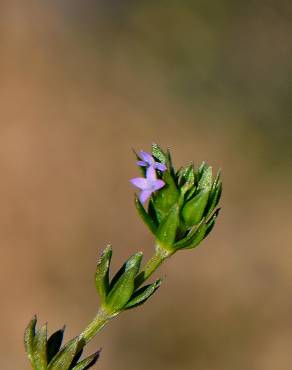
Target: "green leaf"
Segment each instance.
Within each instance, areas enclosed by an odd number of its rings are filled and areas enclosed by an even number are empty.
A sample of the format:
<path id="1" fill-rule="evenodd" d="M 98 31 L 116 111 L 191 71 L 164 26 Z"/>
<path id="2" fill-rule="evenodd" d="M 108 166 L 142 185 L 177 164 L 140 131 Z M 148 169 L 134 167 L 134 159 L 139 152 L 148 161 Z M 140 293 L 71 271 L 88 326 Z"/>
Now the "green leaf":
<path id="1" fill-rule="evenodd" d="M 75 354 L 73 359 L 70 365 L 69 370 L 70 370 L 76 366 L 78 362 L 81 357 L 83 352 L 83 348 L 79 349 L 81 350 L 76 351 L 76 354 Z"/>
<path id="2" fill-rule="evenodd" d="M 156 233 L 157 227 L 154 221 L 146 211 L 145 209 L 136 195 L 135 196 L 135 205 L 138 212 L 140 216 L 145 223 L 148 227 L 150 231 L 154 234 Z M 150 201 L 151 203 L 151 200 Z M 150 203 L 149 204 L 150 206 Z"/>
<path id="3" fill-rule="evenodd" d="M 155 194 L 153 196 L 153 202 L 157 214 L 158 220 L 160 223 L 165 217 L 168 213 L 170 209 L 177 201 L 179 197 L 179 192 L 176 185 L 175 181 L 172 175 L 168 169 L 163 174 L 162 178 L 166 185 Z"/>
<path id="4" fill-rule="evenodd" d="M 126 305 L 125 308 L 127 309 L 137 307 L 137 306 L 142 304 L 152 296 L 159 287 L 161 284 L 161 279 L 158 279 L 158 280 L 151 284 L 145 286 L 137 290 L 132 296 L 130 300 Z"/>
<path id="5" fill-rule="evenodd" d="M 209 168 L 204 167 L 204 169 L 202 173 L 201 177 L 198 183 L 198 189 L 201 190 L 199 189 L 211 190 L 212 184 L 212 167 L 207 167 Z"/>
<path id="6" fill-rule="evenodd" d="M 203 216 L 208 200 L 209 196 L 209 190 L 202 189 L 195 197 L 188 201 L 184 206 L 182 210 L 182 216 L 187 226 L 192 226 L 198 224 L 201 220 Z"/>
<path id="7" fill-rule="evenodd" d="M 36 332 L 33 343 L 33 352 L 34 362 L 36 370 L 46 370 L 47 368 L 47 325 L 45 324 Z"/>
<path id="8" fill-rule="evenodd" d="M 148 203 L 148 214 L 155 226 L 155 233 L 159 224 L 156 210 L 154 206 L 154 203 L 152 198 L 151 197 Z"/>
<path id="9" fill-rule="evenodd" d="M 182 175 L 182 184 L 180 188 L 181 194 L 185 196 L 186 192 L 193 188 L 194 188 L 195 176 L 194 171 L 193 164 L 191 164 L 185 169 L 183 174 Z"/>
<path id="10" fill-rule="evenodd" d="M 29 359 L 31 363 L 33 368 L 35 368 L 33 352 L 34 343 L 35 331 L 37 321 L 37 317 L 35 315 L 34 318 L 31 320 L 26 328 L 24 335 L 24 338 L 25 350 Z"/>
<path id="11" fill-rule="evenodd" d="M 219 182 L 214 186 L 216 187 L 212 187 L 212 191 L 211 191 L 209 199 L 208 204 L 205 211 L 205 216 L 207 217 L 211 214 L 218 204 L 220 200 L 222 192 L 222 183 L 219 179 Z"/>
<path id="12" fill-rule="evenodd" d="M 108 245 L 103 252 L 101 256 L 98 261 L 95 276 L 95 285 L 101 301 L 101 303 L 105 302 L 109 289 L 109 270 L 112 254 L 112 249 L 110 245 Z"/>
<path id="13" fill-rule="evenodd" d="M 183 249 L 192 249 L 198 246 L 204 238 L 207 228 L 207 227 L 206 223 L 202 223 L 202 224 L 198 229 L 194 236 L 193 237 L 189 242 L 188 245 Z"/>
<path id="14" fill-rule="evenodd" d="M 63 329 L 58 330 L 50 336 L 47 342 L 47 363 L 49 364 L 53 357 L 56 355 L 60 348 L 62 343 L 65 327 L 61 328 Z"/>
<path id="15" fill-rule="evenodd" d="M 79 352 L 80 348 L 80 339 L 81 338 L 77 337 L 68 342 L 55 357 L 54 357 L 49 365 L 48 370 L 68 370 L 77 352 Z"/>
<path id="16" fill-rule="evenodd" d="M 203 161 L 198 169 L 197 174 L 198 180 L 200 180 L 204 172 L 207 168 L 205 161 Z"/>
<path id="17" fill-rule="evenodd" d="M 160 241 L 162 245 L 167 246 L 172 246 L 172 245 L 175 241 L 177 230 L 179 226 L 179 206 L 176 204 L 172 206 L 172 207 L 169 211 L 166 217 L 164 218 L 159 227 L 156 234 L 156 238 Z"/>
<path id="18" fill-rule="evenodd" d="M 142 252 L 139 252 L 130 257 L 123 267 L 119 271 L 114 279 L 113 278 L 114 283 L 111 287 L 110 291 L 106 299 L 105 305 L 110 312 L 115 313 L 119 311 L 126 305 L 130 298 L 134 290 L 134 281 L 135 277 L 139 270 L 142 258 Z"/>
<path id="19" fill-rule="evenodd" d="M 73 367 L 72 370 L 84 370 L 88 369 L 94 365 L 98 359 L 100 355 L 100 350 L 91 355 L 86 358 L 78 363 L 78 364 Z"/>
<path id="20" fill-rule="evenodd" d="M 165 154 L 161 148 L 155 143 L 153 143 L 152 146 L 152 156 L 154 157 L 161 162 L 161 163 L 166 164 L 167 159 Z"/>
<path id="21" fill-rule="evenodd" d="M 207 228 L 207 226 L 204 220 L 202 220 L 201 224 L 195 229 L 190 232 L 187 236 L 187 237 L 178 242 L 173 245 L 176 250 L 181 249 L 188 249 L 195 248 L 203 239 L 205 235 Z"/>
<path id="22" fill-rule="evenodd" d="M 204 238 L 206 238 L 212 230 L 215 224 L 220 211 L 220 208 L 218 208 L 213 215 L 208 221 L 207 224 L 207 228 L 205 233 Z"/>

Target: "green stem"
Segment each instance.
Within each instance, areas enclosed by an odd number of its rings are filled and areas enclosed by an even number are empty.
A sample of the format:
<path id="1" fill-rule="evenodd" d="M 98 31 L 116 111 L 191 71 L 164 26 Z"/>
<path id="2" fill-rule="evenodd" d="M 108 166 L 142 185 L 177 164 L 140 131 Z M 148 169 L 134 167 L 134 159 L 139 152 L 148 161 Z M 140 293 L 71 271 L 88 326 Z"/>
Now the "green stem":
<path id="1" fill-rule="evenodd" d="M 162 263 L 162 262 L 173 254 L 173 252 L 158 244 L 157 244 L 155 248 L 155 252 L 153 256 L 149 259 L 144 268 L 137 276 L 135 280 L 135 289 L 142 285 L 155 271 Z"/>
<path id="2" fill-rule="evenodd" d="M 101 307 L 93 320 L 80 335 L 80 338 L 83 338 L 86 344 L 101 330 L 104 326 L 113 316 L 114 315 L 111 315 L 107 312 Z"/>
<path id="3" fill-rule="evenodd" d="M 135 280 L 135 289 L 142 285 L 155 271 L 162 263 L 165 259 L 171 256 L 173 252 L 158 244 L 156 246 L 154 255 L 149 259 L 144 268 L 137 276 Z M 102 306 L 98 312 L 96 316 L 93 320 L 79 336 L 84 339 L 85 343 L 88 343 L 105 325 L 109 320 L 120 313 L 120 311 L 113 314 L 108 313 Z"/>

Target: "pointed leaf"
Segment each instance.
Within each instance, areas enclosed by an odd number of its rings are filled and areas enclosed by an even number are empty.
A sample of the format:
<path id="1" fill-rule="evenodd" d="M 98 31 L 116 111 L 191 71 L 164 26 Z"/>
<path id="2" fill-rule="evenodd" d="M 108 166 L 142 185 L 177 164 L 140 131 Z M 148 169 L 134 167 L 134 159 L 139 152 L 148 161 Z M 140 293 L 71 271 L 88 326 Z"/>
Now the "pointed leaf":
<path id="1" fill-rule="evenodd" d="M 204 239 L 207 228 L 207 227 L 206 223 L 203 223 L 198 229 L 191 241 L 190 239 L 188 245 L 183 249 L 192 249 L 198 246 L 201 242 Z"/>
<path id="2" fill-rule="evenodd" d="M 182 170 L 180 174 L 179 185 L 182 186 L 185 182 L 194 180 L 194 174 L 193 167 L 193 163 L 191 163 L 191 164 L 184 168 L 182 168 Z"/>
<path id="3" fill-rule="evenodd" d="M 205 212 L 205 216 L 207 217 L 211 214 L 218 204 L 220 200 L 222 192 L 222 183 L 223 182 L 219 181 L 216 186 L 216 187 L 212 189 L 208 202 Z"/>
<path id="4" fill-rule="evenodd" d="M 201 220 L 203 216 L 208 200 L 209 196 L 209 190 L 202 189 L 194 198 L 193 198 L 186 203 L 182 210 L 182 215 L 185 222 L 187 226 L 192 226 L 198 224 Z"/>
<path id="5" fill-rule="evenodd" d="M 137 306 L 142 304 L 152 296 L 159 287 L 161 284 L 161 279 L 158 279 L 158 280 L 151 284 L 145 286 L 137 290 L 132 296 L 130 300 L 125 307 L 127 309 L 137 307 Z"/>
<path id="6" fill-rule="evenodd" d="M 25 350 L 29 359 L 31 363 L 33 368 L 35 367 L 33 355 L 33 349 L 35 333 L 35 329 L 37 320 L 37 318 L 35 315 L 34 317 L 29 323 L 26 329 L 24 334 L 24 338 Z"/>
<path id="7" fill-rule="evenodd" d="M 172 246 L 172 245 L 175 241 L 176 234 L 179 224 L 179 209 L 178 205 L 175 204 L 170 210 L 165 218 L 164 218 L 159 227 L 156 234 L 156 238 L 162 243 L 162 245 L 168 246 Z"/>
<path id="8" fill-rule="evenodd" d="M 207 225 L 203 219 L 202 221 L 198 228 L 194 229 L 194 231 L 190 233 L 187 237 L 178 242 L 173 245 L 176 250 L 181 249 L 188 249 L 195 248 L 203 239 L 205 235 L 207 229 Z"/>
<path id="9" fill-rule="evenodd" d="M 73 359 L 69 368 L 69 370 L 70 370 L 76 366 L 78 362 L 81 357 L 83 352 L 83 348 L 82 348 L 78 351 L 77 351 Z"/>
<path id="10" fill-rule="evenodd" d="M 49 364 L 52 359 L 57 353 L 61 347 L 62 342 L 65 328 L 64 326 L 62 329 L 58 330 L 50 336 L 47 342 L 47 363 Z"/>
<path id="11" fill-rule="evenodd" d="M 166 170 L 163 174 L 162 179 L 165 183 L 165 186 L 161 189 L 155 194 L 153 196 L 153 202 L 157 214 L 158 220 L 160 223 L 168 213 L 170 209 L 177 201 L 179 197 L 179 192 L 176 185 L 175 181 L 170 171 Z"/>
<path id="12" fill-rule="evenodd" d="M 101 256 L 98 261 L 96 270 L 95 279 L 95 283 L 98 294 L 102 303 L 106 301 L 105 300 L 109 290 L 109 270 L 112 254 L 112 249 L 110 245 L 108 245 L 103 252 Z"/>
<path id="13" fill-rule="evenodd" d="M 138 212 L 140 216 L 145 223 L 148 227 L 150 231 L 154 234 L 156 233 L 157 227 L 154 221 L 146 211 L 142 204 L 136 195 L 135 196 L 135 205 Z M 152 201 L 150 199 L 149 205 L 149 207 L 151 202 L 152 204 Z"/>
<path id="14" fill-rule="evenodd" d="M 152 153 L 153 157 L 154 157 L 160 161 L 161 163 L 166 164 L 166 156 L 162 149 L 156 144 L 154 142 L 152 145 Z"/>
<path id="15" fill-rule="evenodd" d="M 207 228 L 205 233 L 204 238 L 206 238 L 212 230 L 215 224 L 220 211 L 220 208 L 218 208 L 210 219 L 207 223 Z"/>
<path id="16" fill-rule="evenodd" d="M 211 190 L 212 184 L 212 167 L 208 167 L 203 170 L 201 177 L 198 184 L 198 189 L 200 189 Z"/>
<path id="17" fill-rule="evenodd" d="M 134 281 L 135 277 L 139 270 L 142 257 L 142 252 L 137 253 L 130 257 L 122 269 L 123 273 L 122 273 L 111 288 L 106 300 L 106 304 L 105 304 L 107 308 L 110 312 L 115 313 L 122 309 L 126 305 L 130 298 L 133 292 L 134 288 Z"/>
<path id="18" fill-rule="evenodd" d="M 205 161 L 203 161 L 200 166 L 197 172 L 198 181 L 199 180 L 200 180 L 202 176 L 202 175 L 207 168 Z"/>
<path id="19" fill-rule="evenodd" d="M 100 355 L 100 350 L 96 352 L 78 363 L 78 364 L 73 367 L 72 370 L 86 370 L 93 366 L 96 362 L 98 359 Z"/>
<path id="20" fill-rule="evenodd" d="M 159 224 L 156 210 L 154 206 L 153 200 L 151 197 L 148 203 L 148 214 L 155 226 L 155 233 Z"/>
<path id="21" fill-rule="evenodd" d="M 48 370 L 67 370 L 69 369 L 75 355 L 80 349 L 79 343 L 80 341 L 79 337 L 76 337 L 68 342 L 55 357 L 54 357 L 49 365 Z"/>
<path id="22" fill-rule="evenodd" d="M 46 370 L 47 368 L 47 326 L 45 323 L 36 333 L 34 339 L 33 347 L 33 351 L 34 363 L 37 370 Z"/>

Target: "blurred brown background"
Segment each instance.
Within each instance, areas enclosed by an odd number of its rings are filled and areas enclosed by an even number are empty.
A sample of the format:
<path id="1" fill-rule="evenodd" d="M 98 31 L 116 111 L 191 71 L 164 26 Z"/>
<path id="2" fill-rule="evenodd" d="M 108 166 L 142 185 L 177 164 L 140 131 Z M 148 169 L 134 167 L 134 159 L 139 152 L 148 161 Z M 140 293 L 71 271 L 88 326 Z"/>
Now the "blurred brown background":
<path id="1" fill-rule="evenodd" d="M 205 159 L 217 169 L 222 166 L 224 182 L 223 210 L 213 233 L 199 249 L 178 254 L 160 269 L 160 276 L 167 276 L 158 294 L 140 309 L 121 315 L 109 324 L 92 343 L 90 350 L 103 347 L 102 356 L 95 369 L 112 370 L 180 370 L 290 370 L 292 359 L 292 251 L 291 247 L 292 81 L 292 7 L 290 1 L 123 1 L 105 0 L 15 1 L 1 0 L 0 5 L 0 158 L 1 317 L 0 368 L 4 370 L 29 369 L 22 345 L 23 330 L 32 315 L 37 312 L 40 323 L 48 321 L 50 331 L 67 324 L 67 339 L 81 331 L 96 313 L 97 301 L 93 280 L 97 256 L 108 241 L 114 245 L 114 269 L 131 253 L 142 249 L 148 258 L 152 250 L 152 238 L 136 214 L 133 205 L 133 190 L 128 180 L 137 174 L 131 148 L 148 150 L 152 141 L 172 148 L 176 166 L 194 159 L 196 164 Z"/>

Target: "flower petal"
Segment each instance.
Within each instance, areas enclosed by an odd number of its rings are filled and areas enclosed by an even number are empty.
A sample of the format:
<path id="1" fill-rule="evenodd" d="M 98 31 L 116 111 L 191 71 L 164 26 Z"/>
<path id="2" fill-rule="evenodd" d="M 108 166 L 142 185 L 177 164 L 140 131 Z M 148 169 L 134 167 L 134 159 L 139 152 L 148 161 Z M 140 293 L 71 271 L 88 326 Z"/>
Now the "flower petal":
<path id="1" fill-rule="evenodd" d="M 155 162 L 154 167 L 155 168 L 163 172 L 166 171 L 167 168 L 165 164 L 161 163 Z"/>
<path id="2" fill-rule="evenodd" d="M 148 190 L 144 190 L 140 193 L 139 198 L 139 199 L 142 204 L 146 202 L 149 197 L 151 196 L 152 192 L 153 191 Z"/>
<path id="3" fill-rule="evenodd" d="M 155 191 L 159 189 L 160 189 L 165 186 L 165 182 L 162 180 L 156 180 L 156 181 L 152 183 L 152 187 L 153 191 Z"/>
<path id="4" fill-rule="evenodd" d="M 154 168 L 152 166 L 148 167 L 148 168 L 146 172 L 146 178 L 148 181 L 149 182 L 153 182 L 157 180 L 156 172 Z"/>
<path id="5" fill-rule="evenodd" d="M 148 181 L 144 178 L 134 178 L 130 180 L 131 183 L 138 188 L 142 190 L 146 189 L 148 186 Z"/>
<path id="6" fill-rule="evenodd" d="M 137 165 L 140 166 L 144 166 L 142 167 L 149 166 L 147 165 L 149 164 L 144 161 L 137 161 Z"/>
<path id="7" fill-rule="evenodd" d="M 152 165 L 154 162 L 154 160 L 152 156 L 150 156 L 152 155 L 148 153 L 141 150 L 139 154 L 139 157 L 144 161 L 150 165 Z"/>

